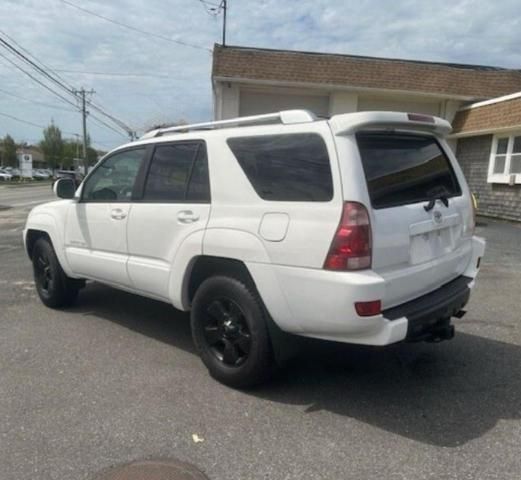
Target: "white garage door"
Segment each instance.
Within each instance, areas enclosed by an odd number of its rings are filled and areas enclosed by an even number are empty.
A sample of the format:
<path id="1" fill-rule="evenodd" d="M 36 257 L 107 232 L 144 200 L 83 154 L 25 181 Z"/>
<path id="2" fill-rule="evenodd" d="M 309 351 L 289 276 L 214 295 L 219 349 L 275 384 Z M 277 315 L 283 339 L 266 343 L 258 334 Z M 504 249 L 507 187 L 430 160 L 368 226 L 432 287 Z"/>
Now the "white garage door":
<path id="1" fill-rule="evenodd" d="M 418 113 L 434 115 L 440 115 L 440 106 L 438 102 L 421 102 L 397 99 L 397 100 L 385 98 L 368 98 L 360 97 L 358 101 L 358 111 L 394 111 Z"/>
<path id="2" fill-rule="evenodd" d="M 275 112 L 283 110 L 300 109 L 305 109 L 310 110 L 319 116 L 328 116 L 329 108 L 329 97 L 326 95 L 301 95 L 261 92 L 240 91 L 240 97 L 239 112 L 240 116 L 254 115 L 259 114 Z"/>

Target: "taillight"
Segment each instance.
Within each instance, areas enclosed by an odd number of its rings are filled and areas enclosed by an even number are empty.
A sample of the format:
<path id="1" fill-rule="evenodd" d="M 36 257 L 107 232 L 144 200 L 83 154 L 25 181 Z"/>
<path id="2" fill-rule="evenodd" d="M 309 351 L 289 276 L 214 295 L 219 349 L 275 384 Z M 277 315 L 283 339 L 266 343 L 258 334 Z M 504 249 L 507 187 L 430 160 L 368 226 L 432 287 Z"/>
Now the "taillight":
<path id="1" fill-rule="evenodd" d="M 376 301 L 360 302 L 355 302 L 355 310 L 359 316 L 373 316 L 377 315 L 381 313 L 381 300 L 374 300 Z"/>
<path id="2" fill-rule="evenodd" d="M 366 208 L 362 204 L 355 202 L 345 202 L 343 208 L 342 216 L 334 237 L 324 264 L 324 269 L 340 271 L 347 271 L 365 269 L 371 267 L 371 250 L 372 246 L 371 231 L 369 216 Z"/>

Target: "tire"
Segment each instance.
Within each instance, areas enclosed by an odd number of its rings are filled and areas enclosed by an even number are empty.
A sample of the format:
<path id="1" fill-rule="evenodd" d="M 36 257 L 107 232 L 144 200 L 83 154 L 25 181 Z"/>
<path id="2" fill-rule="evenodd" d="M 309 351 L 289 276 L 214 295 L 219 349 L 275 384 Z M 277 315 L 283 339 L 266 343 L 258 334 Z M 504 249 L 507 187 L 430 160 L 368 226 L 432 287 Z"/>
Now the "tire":
<path id="1" fill-rule="evenodd" d="M 235 388 L 250 387 L 265 382 L 271 375 L 274 365 L 271 345 L 266 318 L 267 314 L 257 293 L 242 281 L 235 278 L 224 276 L 215 276 L 204 281 L 197 290 L 192 304 L 191 319 L 192 336 L 199 355 L 212 377 L 224 384 Z"/>
<path id="2" fill-rule="evenodd" d="M 67 277 L 60 265 L 58 259 L 50 242 L 46 238 L 41 238 L 36 241 L 32 253 L 33 271 L 35 284 L 37 292 L 41 300 L 47 307 L 54 308 L 58 308 L 71 305 L 77 298 L 81 282 Z"/>

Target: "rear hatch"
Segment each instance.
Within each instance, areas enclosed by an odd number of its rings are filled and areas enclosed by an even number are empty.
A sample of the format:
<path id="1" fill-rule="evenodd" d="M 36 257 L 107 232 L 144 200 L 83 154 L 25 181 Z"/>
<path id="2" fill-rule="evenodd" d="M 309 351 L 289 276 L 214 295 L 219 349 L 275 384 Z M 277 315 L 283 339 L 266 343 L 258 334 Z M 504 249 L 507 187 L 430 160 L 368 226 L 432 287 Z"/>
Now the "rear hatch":
<path id="1" fill-rule="evenodd" d="M 373 244 L 372 269 L 386 279 L 386 292 L 382 307 L 390 308 L 418 297 L 436 289 L 462 274 L 471 258 L 471 211 L 469 195 L 464 179 L 455 161 L 450 159 L 447 144 L 431 133 L 379 129 L 358 131 L 355 135 L 366 181 L 371 209 Z"/>

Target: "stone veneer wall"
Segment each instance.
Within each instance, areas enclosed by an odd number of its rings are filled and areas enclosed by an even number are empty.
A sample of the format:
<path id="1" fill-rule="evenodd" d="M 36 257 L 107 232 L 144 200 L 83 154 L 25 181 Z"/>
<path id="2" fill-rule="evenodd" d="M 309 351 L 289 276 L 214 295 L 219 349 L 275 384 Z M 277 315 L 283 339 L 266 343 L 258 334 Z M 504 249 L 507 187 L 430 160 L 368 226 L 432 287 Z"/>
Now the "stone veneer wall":
<path id="1" fill-rule="evenodd" d="M 521 184 L 512 185 L 487 183 L 488 166 L 493 135 L 483 135 L 474 137 L 462 138 L 458 140 L 456 155 L 465 175 L 470 188 L 478 200 L 478 213 L 510 220 L 521 221 Z"/>

